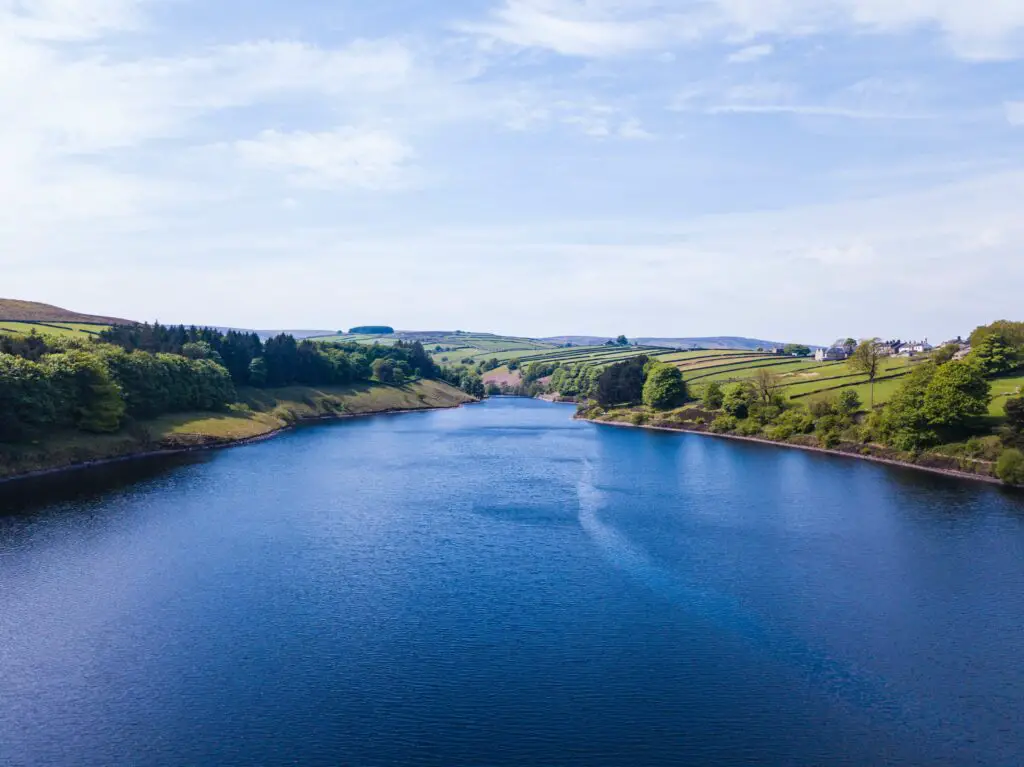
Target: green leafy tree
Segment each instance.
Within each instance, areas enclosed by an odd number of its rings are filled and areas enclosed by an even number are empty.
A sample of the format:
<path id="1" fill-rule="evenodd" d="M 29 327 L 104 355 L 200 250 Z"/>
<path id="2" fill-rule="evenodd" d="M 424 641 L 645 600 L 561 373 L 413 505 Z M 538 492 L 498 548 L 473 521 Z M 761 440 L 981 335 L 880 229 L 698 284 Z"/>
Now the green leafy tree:
<path id="1" fill-rule="evenodd" d="M 371 365 L 372 372 L 374 379 L 382 383 L 391 384 L 395 381 L 395 373 L 396 369 L 395 362 L 388 358 L 377 358 Z"/>
<path id="2" fill-rule="evenodd" d="M 194 360 L 212 360 L 223 365 L 223 360 L 220 354 L 214 350 L 210 343 L 206 341 L 197 341 L 184 344 L 181 350 L 181 355 Z"/>
<path id="3" fill-rule="evenodd" d="M 779 404 L 782 383 L 780 377 L 769 369 L 763 367 L 757 369 L 752 379 L 752 384 L 755 395 L 760 405 L 764 408 Z"/>
<path id="4" fill-rule="evenodd" d="M 1000 335 L 1005 343 L 1015 350 L 1024 350 L 1024 322 L 1016 322 L 1005 320 L 999 320 L 988 325 L 979 327 L 971 334 L 969 341 L 972 348 L 978 348 L 988 336 L 996 334 Z"/>
<path id="5" fill-rule="evenodd" d="M 874 409 L 874 386 L 885 359 L 879 339 L 873 338 L 860 343 L 853 352 L 850 363 L 853 369 L 867 376 L 870 386 L 870 408 Z"/>
<path id="6" fill-rule="evenodd" d="M 887 443 L 901 450 L 915 451 L 932 443 L 938 439 L 935 430 L 931 427 L 925 414 L 925 395 L 937 368 L 933 363 L 925 363 L 918 367 L 904 379 L 902 384 L 887 404 L 878 423 L 879 434 Z"/>
<path id="7" fill-rule="evenodd" d="M 267 383 L 267 366 L 265 360 L 261 357 L 256 357 L 250 362 L 248 373 L 249 383 L 255 387 L 264 387 Z"/>
<path id="8" fill-rule="evenodd" d="M 74 426 L 83 431 L 98 433 L 109 433 L 117 431 L 120 427 L 126 408 L 120 389 L 101 360 L 95 355 L 80 351 L 70 351 L 66 353 L 48 356 L 43 359 L 44 368 L 54 381 L 65 408 Z"/>
<path id="9" fill-rule="evenodd" d="M 720 409 L 723 405 L 724 394 L 720 383 L 712 381 L 705 385 L 702 398 L 702 403 L 707 409 L 714 410 Z"/>
<path id="10" fill-rule="evenodd" d="M 842 390 L 837 398 L 836 408 L 839 414 L 846 417 L 852 416 L 860 409 L 862 404 L 857 392 L 853 389 L 848 388 Z"/>
<path id="11" fill-rule="evenodd" d="M 655 364 L 649 369 L 643 388 L 642 395 L 643 403 L 649 407 L 659 410 L 667 410 L 677 407 L 685 402 L 686 396 L 686 388 L 681 371 L 674 366 L 663 364 Z"/>
<path id="12" fill-rule="evenodd" d="M 951 362 L 938 368 L 926 389 L 923 410 L 924 415 L 930 425 L 946 430 L 955 430 L 962 429 L 970 417 L 987 414 L 990 400 L 990 384 L 986 381 L 981 366 L 968 362 Z"/>
<path id="13" fill-rule="evenodd" d="M 751 406 L 755 400 L 756 396 L 749 382 L 737 382 L 727 387 L 723 393 L 723 408 L 727 414 L 741 420 L 746 418 L 749 414 Z"/>
<path id="14" fill-rule="evenodd" d="M 604 407 L 623 404 L 634 404 L 643 400 L 644 374 L 648 361 L 646 355 L 611 365 L 600 374 L 596 386 L 596 396 L 600 405 Z"/>
<path id="15" fill-rule="evenodd" d="M 945 364 L 953 360 L 960 348 L 955 344 L 948 344 L 934 351 L 931 357 L 934 362 L 939 365 Z"/>
<path id="16" fill-rule="evenodd" d="M 1024 485 L 1024 453 L 1017 449 L 1013 448 L 1003 451 L 997 462 L 996 473 L 999 479 L 1008 484 L 1019 485 Z"/>
<path id="17" fill-rule="evenodd" d="M 978 346 L 973 348 L 971 356 L 980 366 L 984 374 L 988 376 L 995 376 L 1013 370 L 1017 365 L 1017 358 L 1014 350 L 1007 342 L 1003 334 L 999 332 L 995 332 L 983 337 Z"/>
<path id="18" fill-rule="evenodd" d="M 1008 425 L 1011 429 L 1019 434 L 1024 434 L 1024 397 L 1009 398 L 1003 407 L 1008 421 Z"/>
<path id="19" fill-rule="evenodd" d="M 485 388 L 482 380 L 480 376 L 470 371 L 465 371 L 460 378 L 459 386 L 462 390 L 471 396 L 481 398 L 485 395 Z"/>
<path id="20" fill-rule="evenodd" d="M 615 341 L 615 344 L 622 346 L 628 346 L 629 342 L 628 338 L 624 335 L 620 335 Z"/>

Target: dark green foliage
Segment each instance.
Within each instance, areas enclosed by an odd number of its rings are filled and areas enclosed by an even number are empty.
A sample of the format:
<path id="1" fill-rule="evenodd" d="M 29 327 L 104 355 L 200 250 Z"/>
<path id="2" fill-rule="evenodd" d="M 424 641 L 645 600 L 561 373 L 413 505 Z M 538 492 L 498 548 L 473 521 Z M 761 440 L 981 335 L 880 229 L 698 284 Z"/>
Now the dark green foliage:
<path id="1" fill-rule="evenodd" d="M 680 370 L 674 366 L 656 363 L 648 369 L 647 377 L 642 390 L 643 403 L 649 407 L 659 410 L 668 410 L 682 405 L 686 399 L 686 387 Z"/>
<path id="2" fill-rule="evenodd" d="M 21 440 L 64 428 L 103 433 L 119 430 L 126 415 L 140 420 L 174 412 L 222 410 L 237 399 L 235 386 L 342 385 L 375 377 L 398 385 L 416 376 L 432 378 L 439 373 L 421 344 L 398 342 L 392 346 L 301 342 L 284 333 L 263 343 L 255 334 L 155 325 L 116 326 L 103 334 L 104 343 L 0 335 L 0 356 L 0 441 Z M 478 378 L 469 384 L 473 392 L 483 392 Z"/>
<path id="3" fill-rule="evenodd" d="M 799 409 L 784 410 L 767 430 L 767 434 L 771 439 L 782 440 L 787 440 L 794 436 L 811 433 L 816 428 L 814 419 L 807 410 Z"/>
<path id="4" fill-rule="evenodd" d="M 107 368 L 97 356 L 85 352 L 74 350 L 63 354 L 47 355 L 40 363 L 56 394 L 55 405 L 56 425 L 74 427 L 86 432 L 105 433 L 118 431 L 125 411 L 125 404 L 118 386 Z"/>
<path id="5" fill-rule="evenodd" d="M 755 393 L 749 382 L 737 382 L 724 389 L 722 406 L 726 413 L 738 419 L 745 419 L 749 414 L 750 408 L 756 397 Z"/>
<path id="6" fill-rule="evenodd" d="M 44 355 L 56 351 L 43 337 L 36 334 L 34 330 L 30 335 L 14 335 L 0 334 L 0 354 L 14 355 L 32 361 L 38 361 Z"/>
<path id="7" fill-rule="evenodd" d="M 395 364 L 393 360 L 381 358 L 374 361 L 372 365 L 373 376 L 378 381 L 383 383 L 390 384 L 394 382 L 395 374 Z"/>
<path id="8" fill-rule="evenodd" d="M 629 346 L 629 341 L 625 335 L 621 335 L 615 340 L 615 344 L 621 346 Z"/>
<path id="9" fill-rule="evenodd" d="M 54 425 L 56 421 L 57 395 L 56 387 L 38 363 L 0 352 L 0 442 L 21 440 Z"/>
<path id="10" fill-rule="evenodd" d="M 407 377 L 436 378 L 438 370 L 420 342 L 365 346 L 354 342 L 325 344 L 307 340 L 300 342 L 290 335 L 282 334 L 263 342 L 257 335 L 231 331 L 225 334 L 213 329 L 180 326 L 172 327 L 145 324 L 112 328 L 102 334 L 102 339 L 130 351 L 164 352 L 223 363 L 236 386 L 279 387 L 295 385 L 340 385 L 372 378 L 371 364 L 377 359 L 392 359 L 395 363 L 404 362 L 408 367 Z"/>
<path id="11" fill-rule="evenodd" d="M 807 346 L 799 344 L 787 344 L 783 350 L 786 355 L 802 357 L 810 356 L 812 354 L 812 350 Z"/>
<path id="12" fill-rule="evenodd" d="M 553 372 L 549 388 L 567 398 L 588 398 L 595 395 L 598 379 L 602 373 L 601 368 L 592 365 L 582 364 L 573 365 L 569 364 L 562 364 Z"/>
<path id="13" fill-rule="evenodd" d="M 990 335 L 999 335 L 1004 342 L 1016 351 L 1024 350 L 1024 322 L 1016 322 L 1005 320 L 999 320 L 988 325 L 979 327 L 971 334 L 969 341 L 973 349 L 979 348 Z"/>
<path id="14" fill-rule="evenodd" d="M 626 361 L 614 364 L 605 369 L 597 380 L 596 395 L 599 404 L 603 407 L 622 404 L 634 404 L 642 401 L 644 384 L 644 370 L 649 358 L 641 356 Z"/>
<path id="15" fill-rule="evenodd" d="M 187 358 L 195 360 L 212 360 L 223 366 L 223 360 L 218 352 L 214 350 L 209 342 L 205 341 L 188 342 L 182 346 L 181 355 Z"/>
<path id="16" fill-rule="evenodd" d="M 1003 451 L 998 460 L 996 468 L 996 473 L 999 479 L 1008 484 L 1020 485 L 1024 485 L 1024 453 L 1017 449 L 1013 448 Z"/>
<path id="17" fill-rule="evenodd" d="M 984 336 L 978 346 L 973 348 L 971 357 L 980 367 L 985 375 L 993 376 L 1008 372 L 1018 367 L 1019 363 L 1019 358 L 1015 349 L 1008 344 L 1002 333 L 997 332 Z"/>
<path id="18" fill-rule="evenodd" d="M 817 420 L 830 415 L 834 415 L 838 414 L 838 404 L 835 398 L 827 397 L 811 401 L 808 405 L 809 412 L 813 419 Z"/>
<path id="19" fill-rule="evenodd" d="M 881 435 L 886 442 L 901 450 L 915 451 L 937 441 L 937 433 L 929 425 L 924 413 L 925 397 L 929 385 L 936 372 L 936 367 L 929 363 L 919 367 L 910 374 L 894 395 L 883 412 L 879 425 Z"/>
<path id="20" fill-rule="evenodd" d="M 481 398 L 485 395 L 485 388 L 480 376 L 470 371 L 466 371 L 462 373 L 458 382 L 459 388 L 468 394 L 474 397 Z"/>
<path id="21" fill-rule="evenodd" d="M 958 346 L 954 344 L 949 344 L 938 349 L 933 353 L 931 358 L 936 364 L 941 365 L 953 360 L 959 350 Z"/>
<path id="22" fill-rule="evenodd" d="M 1024 434 L 1024 397 L 1017 397 L 1006 400 L 1004 408 L 1008 421 L 1008 426 L 1014 431 L 1019 434 Z"/>
<path id="23" fill-rule="evenodd" d="M 394 334 L 395 331 L 393 327 L 387 326 L 360 326 L 349 329 L 349 334 L 354 335 L 389 335 Z"/>
<path id="24" fill-rule="evenodd" d="M 248 374 L 248 380 L 250 385 L 257 387 L 262 387 L 266 385 L 267 381 L 267 368 L 265 360 L 261 357 L 256 357 L 249 363 Z"/>
<path id="25" fill-rule="evenodd" d="M 944 437 L 958 436 L 964 429 L 969 419 L 987 412 L 990 388 L 979 365 L 972 362 L 949 362 L 941 366 L 930 363 L 922 365 L 909 375 L 886 407 L 879 424 L 881 435 L 888 443 L 902 450 L 918 450 L 937 443 Z"/>
<path id="26" fill-rule="evenodd" d="M 856 391 L 852 389 L 843 389 L 839 395 L 836 404 L 836 408 L 839 414 L 845 416 L 851 416 L 860 410 L 862 403 Z"/>
<path id="27" fill-rule="evenodd" d="M 714 433 L 728 433 L 735 430 L 738 425 L 738 421 L 736 417 L 729 415 L 719 415 L 712 423 L 709 428 Z"/>
<path id="28" fill-rule="evenodd" d="M 724 398 L 724 394 L 721 385 L 717 382 L 710 382 L 704 388 L 702 399 L 702 404 L 707 408 L 711 410 L 716 410 L 722 407 Z"/>
<path id="29" fill-rule="evenodd" d="M 985 380 L 983 371 L 978 365 L 967 362 L 951 362 L 938 368 L 929 384 L 925 393 L 924 414 L 931 426 L 946 430 L 954 430 L 963 429 L 969 417 L 987 414 L 990 397 L 990 384 Z"/>

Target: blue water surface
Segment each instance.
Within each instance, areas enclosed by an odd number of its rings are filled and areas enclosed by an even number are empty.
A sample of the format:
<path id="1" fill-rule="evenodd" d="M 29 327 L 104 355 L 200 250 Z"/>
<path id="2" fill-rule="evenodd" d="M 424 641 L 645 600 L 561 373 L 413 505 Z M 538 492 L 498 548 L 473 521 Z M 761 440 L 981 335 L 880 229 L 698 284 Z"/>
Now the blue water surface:
<path id="1" fill-rule="evenodd" d="M 998 488 L 844 459 L 702 437 L 603 427 L 572 421 L 572 409 L 529 400 L 498 399 L 458 410 L 379 417 L 300 429 L 275 440 L 200 457 L 164 459 L 0 487 L 0 765 L 12 765 L 865 765 L 1014 765 L 1024 763 L 1024 497 Z"/>

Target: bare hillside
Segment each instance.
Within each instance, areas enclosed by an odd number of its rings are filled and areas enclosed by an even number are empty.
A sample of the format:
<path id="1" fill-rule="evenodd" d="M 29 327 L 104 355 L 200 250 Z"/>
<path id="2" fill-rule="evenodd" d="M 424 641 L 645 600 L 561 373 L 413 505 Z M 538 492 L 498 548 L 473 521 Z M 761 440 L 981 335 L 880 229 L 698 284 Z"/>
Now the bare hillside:
<path id="1" fill-rule="evenodd" d="M 134 324 L 130 320 L 101 316 L 85 314 L 49 305 L 36 302 L 0 298 L 0 320 L 15 322 L 63 322 L 114 325 Z"/>

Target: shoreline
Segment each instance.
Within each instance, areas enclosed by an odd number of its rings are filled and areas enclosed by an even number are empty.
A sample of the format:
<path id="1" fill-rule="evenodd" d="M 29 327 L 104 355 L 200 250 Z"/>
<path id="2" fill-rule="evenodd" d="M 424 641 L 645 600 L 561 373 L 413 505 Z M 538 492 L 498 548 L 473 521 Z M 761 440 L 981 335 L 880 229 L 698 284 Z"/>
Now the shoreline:
<path id="1" fill-rule="evenodd" d="M 162 457 L 168 457 L 241 447 L 273 439 L 301 427 L 323 423 L 379 416 L 458 409 L 478 402 L 467 402 L 451 406 L 433 406 L 414 408 L 390 408 L 372 412 L 327 414 L 311 417 L 301 417 L 294 422 L 257 435 L 235 439 L 225 438 L 213 438 L 208 443 L 185 446 L 171 446 L 105 458 L 101 458 L 23 473 L 0 477 L 0 486 L 52 476 L 107 466 Z"/>
<path id="2" fill-rule="evenodd" d="M 956 470 L 925 466 L 904 461 L 810 446 L 772 440 L 764 438 L 729 434 L 719 434 L 707 431 L 677 427 L 656 426 L 643 424 L 634 424 L 618 421 L 603 421 L 580 417 L 579 420 L 597 425 L 624 428 L 642 429 L 672 433 L 690 434 L 713 438 L 746 442 L 781 448 L 788 448 L 837 457 L 856 459 L 894 467 L 926 472 L 958 479 L 971 480 L 1005 488 L 1022 489 L 1013 485 L 1009 485 L 994 477 Z"/>

